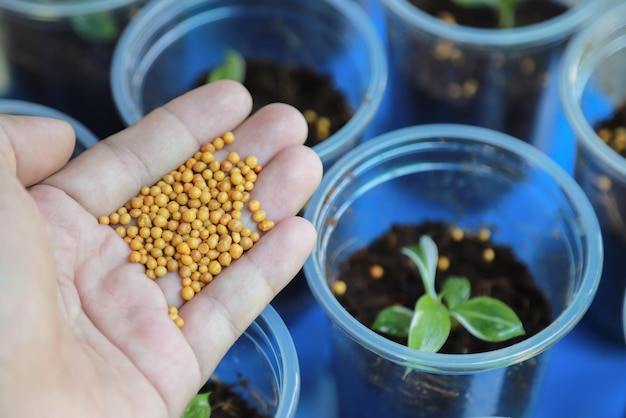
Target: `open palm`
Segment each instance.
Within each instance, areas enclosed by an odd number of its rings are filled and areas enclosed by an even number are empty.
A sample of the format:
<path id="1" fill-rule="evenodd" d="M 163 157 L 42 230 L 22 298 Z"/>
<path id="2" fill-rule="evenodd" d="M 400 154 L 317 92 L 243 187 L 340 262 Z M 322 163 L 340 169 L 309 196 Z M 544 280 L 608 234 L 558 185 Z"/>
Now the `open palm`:
<path id="1" fill-rule="evenodd" d="M 306 135 L 306 124 L 298 111 L 280 103 L 266 107 L 247 119 L 252 100 L 241 84 L 225 81 L 204 86 L 176 99 L 146 116 L 142 121 L 101 142 L 63 167 L 73 145 L 71 128 L 63 122 L 21 117 L 0 116 L 0 213 L 4 221 L 0 263 L 0 416 L 119 417 L 178 417 L 236 339 L 298 271 L 311 250 L 316 235 L 310 223 L 295 215 L 318 185 L 321 175 L 321 163 L 313 151 L 303 145 Z M 129 247 L 110 227 L 99 225 L 96 218 L 116 210 L 146 185 L 152 185 L 166 173 L 177 168 L 203 144 L 232 129 L 237 139 L 229 148 L 243 155 L 256 155 L 264 168 L 252 193 L 276 224 L 259 242 L 180 309 L 186 325 L 179 330 L 166 314 L 168 305 L 181 306 L 180 282 L 175 273 L 154 281 L 145 276 L 143 266 L 128 262 Z"/>

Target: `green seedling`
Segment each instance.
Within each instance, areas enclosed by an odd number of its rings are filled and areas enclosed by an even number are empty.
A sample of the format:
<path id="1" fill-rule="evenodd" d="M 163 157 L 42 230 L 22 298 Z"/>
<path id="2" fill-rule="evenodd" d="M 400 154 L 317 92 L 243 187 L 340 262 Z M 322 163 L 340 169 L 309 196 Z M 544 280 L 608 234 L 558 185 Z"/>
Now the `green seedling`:
<path id="1" fill-rule="evenodd" d="M 413 310 L 400 306 L 393 306 L 383 309 L 378 315 L 371 329 L 397 337 L 408 337 L 408 346 L 422 351 L 437 352 L 445 343 L 453 326 L 462 325 L 475 337 L 490 342 L 500 342 L 526 333 L 519 318 L 513 310 L 501 301 L 487 296 L 470 297 L 471 289 L 469 280 L 465 277 L 449 276 L 444 282 L 440 293 L 435 291 L 435 280 L 438 257 L 438 248 L 430 236 L 423 235 L 417 245 L 402 248 L 402 253 L 409 257 L 417 266 L 425 289 L 425 294 L 419 298 Z"/>
<path id="2" fill-rule="evenodd" d="M 83 39 L 95 41 L 110 41 L 116 39 L 119 34 L 115 16 L 112 12 L 100 12 L 91 14 L 72 16 L 71 22 L 74 29 Z"/>
<path id="3" fill-rule="evenodd" d="M 117 25 L 115 13 L 111 11 L 90 13 L 81 15 L 74 15 L 69 18 L 74 31 L 82 38 L 89 41 L 110 41 L 114 40 L 118 37 L 119 33 Z M 41 0 L 42 3 L 58 3 L 58 0 Z M 85 0 L 71 0 L 75 3 L 85 2 Z"/>
<path id="4" fill-rule="evenodd" d="M 515 13 L 517 4 L 524 0 L 451 0 L 457 5 L 469 8 L 474 7 L 488 7 L 493 9 L 498 14 L 499 20 L 499 27 L 504 28 L 510 28 L 515 26 Z"/>
<path id="5" fill-rule="evenodd" d="M 208 400 L 210 393 L 202 393 L 195 396 L 192 400 L 187 406 L 181 418 L 210 418 L 211 414 L 211 407 Z"/>
<path id="6" fill-rule="evenodd" d="M 216 67 L 213 70 L 207 77 L 207 83 L 225 79 L 234 80 L 243 83 L 245 76 L 246 65 L 243 56 L 235 50 L 228 50 L 225 54 L 222 62 Z"/>

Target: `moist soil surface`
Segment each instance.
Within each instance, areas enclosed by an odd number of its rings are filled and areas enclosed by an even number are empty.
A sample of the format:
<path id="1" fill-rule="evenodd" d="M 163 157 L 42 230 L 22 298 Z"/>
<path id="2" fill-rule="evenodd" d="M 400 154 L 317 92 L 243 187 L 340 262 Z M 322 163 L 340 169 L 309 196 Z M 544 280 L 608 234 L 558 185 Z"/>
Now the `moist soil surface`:
<path id="1" fill-rule="evenodd" d="M 612 148 L 622 156 L 626 158 L 626 103 L 624 103 L 616 109 L 608 118 L 601 121 L 597 124 L 596 129 L 597 134 Z"/>
<path id="2" fill-rule="evenodd" d="M 482 28 L 498 28 L 498 17 L 495 11 L 490 7 L 465 7 L 458 5 L 452 0 L 409 0 L 412 4 L 426 12 L 436 17 L 443 18 L 446 16 L 453 16 L 455 22 L 460 25 Z M 538 23 L 555 17 L 567 10 L 566 5 L 550 0 L 528 0 L 520 3 L 516 9 L 515 18 L 515 26 L 518 27 Z"/>
<path id="3" fill-rule="evenodd" d="M 323 141 L 343 127 L 352 117 L 354 113 L 343 94 L 334 84 L 329 76 L 322 74 L 307 66 L 286 65 L 272 60 L 246 59 L 246 74 L 243 84 L 251 93 L 253 100 L 253 112 L 268 104 L 279 102 L 290 104 L 302 112 L 307 119 L 309 131 L 305 145 L 312 147 Z M 199 83 L 204 83 L 206 79 L 204 75 Z"/>
<path id="4" fill-rule="evenodd" d="M 209 403 L 211 406 L 211 418 L 268 418 L 271 416 L 261 412 L 250 404 L 246 399 L 242 397 L 236 389 L 236 384 L 228 384 L 215 379 L 211 379 L 200 389 L 199 393 L 204 393 L 209 392 Z M 244 380 L 238 384 L 246 386 Z"/>
<path id="5" fill-rule="evenodd" d="M 11 90 L 7 97 L 43 104 L 65 113 L 81 122 L 99 138 L 102 139 L 125 128 L 114 102 L 109 81 L 111 61 L 118 36 L 133 18 L 143 3 L 138 1 L 136 6 L 121 8 L 115 13 L 103 13 L 101 18 L 114 25 L 116 29 L 102 38 L 94 37 L 78 30 L 71 19 L 45 19 L 5 17 L 1 24 L 6 41 L 5 51 L 7 61 L 11 66 Z"/>
<path id="6" fill-rule="evenodd" d="M 485 352 L 508 346 L 534 335 L 551 323 L 551 306 L 542 291 L 536 287 L 530 272 L 523 263 L 517 260 L 509 247 L 494 244 L 477 233 L 473 235 L 466 231 L 462 240 L 456 241 L 450 236 L 451 226 L 441 222 L 426 222 L 418 225 L 396 225 L 369 245 L 354 253 L 343 267 L 338 278 L 347 284 L 346 293 L 336 297 L 347 311 L 367 327 L 371 327 L 377 315 L 381 310 L 394 304 L 413 309 L 416 301 L 425 292 L 417 268 L 409 258 L 401 253 L 401 247 L 417 243 L 422 235 L 429 234 L 438 245 L 440 258 L 445 255 L 450 261 L 449 267 L 445 272 L 438 268 L 435 285 L 436 290 L 440 291 L 442 282 L 450 275 L 465 276 L 471 283 L 471 296 L 490 296 L 503 302 L 513 309 L 522 321 L 526 334 L 500 343 L 490 343 L 474 337 L 461 326 L 455 327 L 440 352 L 454 354 Z M 494 251 L 495 257 L 492 261 L 485 261 L 483 254 L 488 247 Z M 372 268 L 376 266 L 382 267 L 384 274 L 379 278 L 372 278 Z M 407 339 L 384 336 L 406 346 Z"/>

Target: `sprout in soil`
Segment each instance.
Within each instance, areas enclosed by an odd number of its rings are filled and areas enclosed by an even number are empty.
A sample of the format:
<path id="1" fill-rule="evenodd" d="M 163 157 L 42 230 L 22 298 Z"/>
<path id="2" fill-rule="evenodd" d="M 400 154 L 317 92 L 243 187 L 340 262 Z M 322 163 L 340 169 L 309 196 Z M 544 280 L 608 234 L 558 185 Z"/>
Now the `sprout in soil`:
<path id="1" fill-rule="evenodd" d="M 99 42 L 113 41 L 119 36 L 119 32 L 115 15 L 111 12 L 105 11 L 103 12 L 73 16 L 71 19 L 71 23 L 74 29 L 83 39 Z"/>
<path id="2" fill-rule="evenodd" d="M 474 336 L 485 341 L 494 342 L 504 341 L 524 334 L 523 326 L 519 318 L 513 310 L 501 301 L 487 296 L 470 297 L 470 282 L 466 277 L 450 276 L 444 281 L 441 293 L 436 293 L 435 280 L 438 257 L 438 249 L 431 237 L 423 235 L 417 245 L 402 248 L 402 253 L 406 255 L 417 265 L 426 293 L 419 298 L 413 311 L 403 306 L 393 306 L 383 309 L 378 315 L 371 329 L 397 337 L 408 337 L 408 346 L 422 351 L 437 352 L 445 343 L 453 326 L 462 325 Z"/>
<path id="3" fill-rule="evenodd" d="M 234 50 L 228 50 L 225 54 L 222 62 L 211 71 L 207 78 L 207 83 L 227 79 L 228 79 L 244 83 L 246 67 L 244 58 L 241 54 Z"/>
<path id="4" fill-rule="evenodd" d="M 457 5 L 470 8 L 471 7 L 488 7 L 493 9 L 498 14 L 499 20 L 499 28 L 512 28 L 515 24 L 515 12 L 517 4 L 523 0 L 451 0 Z"/>
<path id="5" fill-rule="evenodd" d="M 210 393 L 209 392 L 196 395 L 187 406 L 181 418 L 210 418 L 211 412 L 211 407 L 208 400 Z"/>

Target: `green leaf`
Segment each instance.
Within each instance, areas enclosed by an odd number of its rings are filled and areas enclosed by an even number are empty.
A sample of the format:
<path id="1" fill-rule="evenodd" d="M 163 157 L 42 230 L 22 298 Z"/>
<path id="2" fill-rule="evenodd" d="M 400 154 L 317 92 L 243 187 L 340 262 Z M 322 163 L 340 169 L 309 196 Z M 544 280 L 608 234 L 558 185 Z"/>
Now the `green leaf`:
<path id="1" fill-rule="evenodd" d="M 116 39 L 119 34 L 114 13 L 109 12 L 102 12 L 83 15 L 78 15 L 71 18 L 72 25 L 75 31 L 82 37 L 87 40 L 104 41 L 108 41 Z"/>
<path id="2" fill-rule="evenodd" d="M 436 244 L 431 237 L 427 235 L 423 235 L 417 245 L 410 246 L 402 248 L 401 252 L 412 260 L 417 266 L 421 276 L 427 294 L 433 299 L 437 299 L 437 295 L 435 289 L 435 281 L 438 256 L 438 249 Z"/>
<path id="3" fill-rule="evenodd" d="M 509 28 L 514 26 L 515 22 L 515 12 L 517 3 L 522 0 L 453 0 L 453 2 L 460 6 L 471 8 L 472 7 L 487 7 L 491 8 L 497 12 L 499 17 L 499 27 L 504 28 Z"/>
<path id="4" fill-rule="evenodd" d="M 446 307 L 437 300 L 432 298 L 428 295 L 424 295 L 417 300 L 410 328 L 408 342 L 409 347 L 428 352 L 436 352 L 443 346 L 449 335 L 451 327 L 450 315 Z"/>
<path id="5" fill-rule="evenodd" d="M 507 340 L 511 338 L 525 334 L 523 326 L 518 316 L 512 309 L 502 302 L 496 299 L 485 296 L 473 298 L 456 306 L 450 310 L 450 314 L 460 322 L 470 333 L 478 338 L 491 342 L 498 342 Z"/>
<path id="6" fill-rule="evenodd" d="M 243 83 L 245 76 L 245 61 L 242 55 L 233 50 L 228 50 L 225 55 L 223 62 L 215 68 L 213 70 L 208 77 L 207 82 L 212 82 L 227 79 L 234 80 Z"/>
<path id="7" fill-rule="evenodd" d="M 449 276 L 444 283 L 440 294 L 449 309 L 451 309 L 460 304 L 469 300 L 471 292 L 471 286 L 469 281 L 466 277 L 453 276 Z"/>
<path id="8" fill-rule="evenodd" d="M 211 408 L 208 399 L 210 393 L 203 393 L 195 396 L 192 400 L 187 406 L 181 418 L 209 418 L 211 414 Z"/>
<path id="9" fill-rule="evenodd" d="M 454 3 L 461 6 L 470 8 L 471 7 L 488 7 L 496 9 L 500 6 L 501 0 L 453 0 Z"/>
<path id="10" fill-rule="evenodd" d="M 391 306 L 380 311 L 371 328 L 378 331 L 397 337 L 406 337 L 408 336 L 410 324 L 413 316 L 413 311 L 403 306 Z"/>

